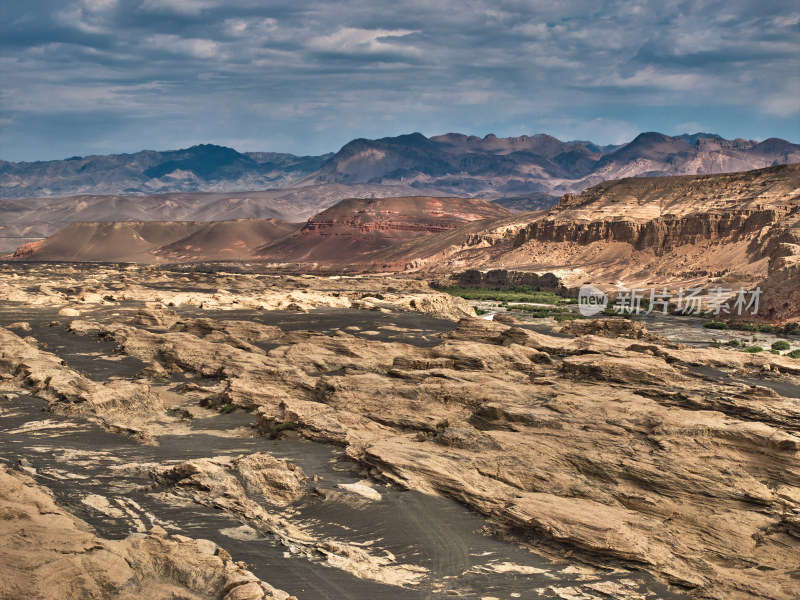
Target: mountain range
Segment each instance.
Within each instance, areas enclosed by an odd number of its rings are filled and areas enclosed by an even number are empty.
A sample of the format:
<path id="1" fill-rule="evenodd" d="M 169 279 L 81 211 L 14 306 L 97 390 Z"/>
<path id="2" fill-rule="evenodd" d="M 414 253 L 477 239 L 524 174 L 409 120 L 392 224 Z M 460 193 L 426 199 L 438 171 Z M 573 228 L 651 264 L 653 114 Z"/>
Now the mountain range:
<path id="1" fill-rule="evenodd" d="M 258 261 L 267 267 L 302 272 L 321 270 L 336 272 L 404 272 L 408 275 L 463 284 L 492 284 L 501 279 L 540 286 L 543 281 L 574 289 L 588 283 L 608 289 L 668 286 L 672 289 L 715 286 L 726 290 L 762 288 L 766 318 L 775 322 L 800 317 L 800 163 L 726 174 L 633 178 L 603 182 L 577 195 L 566 193 L 555 207 L 537 212 L 512 212 L 492 202 L 470 198 L 422 196 L 369 199 L 345 199 L 300 224 L 264 219 L 205 222 L 177 221 L 169 222 L 133 221 L 76 223 L 46 239 L 20 246 L 13 258 L 23 260 L 133 261 L 137 262 Z"/>
<path id="2" fill-rule="evenodd" d="M 601 181 L 626 177 L 714 173 L 740 171 L 800 161 L 800 146 L 774 137 L 760 142 L 741 139 L 727 140 L 715 134 L 700 133 L 669 136 L 648 131 L 625 144 L 601 146 L 588 141 L 562 141 L 544 134 L 506 138 L 489 135 L 481 137 L 452 133 L 428 138 L 419 133 L 376 139 L 355 139 L 335 153 L 319 156 L 297 156 L 282 153 L 244 152 L 209 144 L 172 151 L 144 151 L 132 154 L 74 157 L 65 160 L 14 163 L 0 160 L 0 197 L 8 199 L 94 195 L 132 196 L 155 193 L 206 192 L 224 193 L 330 184 L 408 185 L 427 195 L 445 194 L 512 202 L 530 209 L 536 206 L 523 204 L 527 197 L 541 204 L 542 196 L 559 196 L 566 192 L 579 192 Z"/>
<path id="3" fill-rule="evenodd" d="M 266 152 L 252 152 L 242 153 L 230 148 L 209 144 L 202 144 L 188 148 L 171 151 L 143 151 L 132 154 L 77 156 L 62 160 L 27 162 L 0 161 L 0 198 L 23 198 L 83 195 L 134 195 L 183 192 L 222 192 L 271 189 L 282 187 L 315 171 L 332 155 L 312 156 L 295 156 L 291 154 Z"/>

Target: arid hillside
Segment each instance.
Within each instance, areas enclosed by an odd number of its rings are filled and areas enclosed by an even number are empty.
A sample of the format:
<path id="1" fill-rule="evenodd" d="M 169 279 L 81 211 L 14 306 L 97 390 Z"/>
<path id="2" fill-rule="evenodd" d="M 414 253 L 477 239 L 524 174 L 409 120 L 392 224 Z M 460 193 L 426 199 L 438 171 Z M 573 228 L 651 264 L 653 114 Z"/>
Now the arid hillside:
<path id="1" fill-rule="evenodd" d="M 256 219 L 206 224 L 198 222 L 147 223 L 137 222 L 76 224 L 47 239 L 20 247 L 16 259 L 175 262 L 214 260 L 256 260 L 294 270 L 391 271 L 438 279 L 470 269 L 554 273 L 567 288 L 589 283 L 605 288 L 709 286 L 752 289 L 763 283 L 763 317 L 775 322 L 800 317 L 796 296 L 800 250 L 800 163 L 738 173 L 668 177 L 631 178 L 601 183 L 578 195 L 567 194 L 550 210 L 516 214 L 496 204 L 475 199 L 426 196 L 344 200 L 314 216 L 302 226 Z"/>
<path id="2" fill-rule="evenodd" d="M 346 268 L 353 264 L 360 269 L 368 269 L 361 259 L 363 255 L 394 246 L 402 242 L 453 230 L 466 223 L 495 218 L 509 218 L 511 211 L 492 203 L 475 199 L 417 196 L 379 199 L 347 199 L 309 219 L 304 225 L 271 219 L 242 219 L 206 222 L 198 221 L 111 221 L 75 223 L 45 239 L 22 245 L 12 256 L 17 260 L 56 261 L 109 261 L 141 263 L 258 260 L 270 263 L 296 263 L 298 269 L 313 269 L 320 265 L 335 269 Z"/>
<path id="3" fill-rule="evenodd" d="M 208 222 L 186 221 L 158 222 L 154 221 L 88 222 L 75 223 L 46 239 L 26 244 L 17 249 L 12 258 L 18 260 L 61 261 L 138 262 L 138 263 L 237 260 L 249 258 L 253 248 L 285 236 L 300 225 L 269 219 L 241 219 L 239 220 Z"/>
<path id="4" fill-rule="evenodd" d="M 14 200 L 0 200 L 0 251 L 13 250 L 21 244 L 13 241 L 22 238 L 44 238 L 75 222 L 111 221 L 213 221 L 258 218 L 271 218 L 292 222 L 301 222 L 344 199 L 353 197 L 366 198 L 410 196 L 420 194 L 413 187 L 369 184 L 322 184 L 322 185 L 276 190 L 225 193 L 205 192 L 178 192 L 154 194 L 143 196 L 115 195 L 80 195 L 61 198 L 34 198 Z M 433 192 L 428 195 L 444 195 Z"/>
<path id="5" fill-rule="evenodd" d="M 418 196 L 405 198 L 363 199 L 351 199 L 343 201 L 313 217 L 297 232 L 284 239 L 257 249 L 256 254 L 266 261 L 284 263 L 315 263 L 345 267 L 352 263 L 361 263 L 365 254 L 394 246 L 403 241 L 432 236 L 455 229 L 464 224 L 492 218 L 508 217 L 512 212 L 495 204 L 475 199 Z"/>
<path id="6" fill-rule="evenodd" d="M 800 165 L 784 165 L 742 173 L 680 177 L 634 178 L 602 183 L 578 195 L 565 195 L 554 209 L 483 223 L 451 232 L 447 238 L 422 240 L 375 254 L 370 260 L 391 262 L 406 258 L 406 270 L 444 275 L 472 268 L 484 270 L 500 268 L 513 270 L 556 273 L 568 287 L 590 282 L 600 286 L 629 287 L 700 285 L 718 285 L 726 288 L 753 287 L 764 281 L 768 315 L 777 320 L 798 316 L 799 304 L 788 297 L 796 279 L 797 259 L 800 254 Z"/>

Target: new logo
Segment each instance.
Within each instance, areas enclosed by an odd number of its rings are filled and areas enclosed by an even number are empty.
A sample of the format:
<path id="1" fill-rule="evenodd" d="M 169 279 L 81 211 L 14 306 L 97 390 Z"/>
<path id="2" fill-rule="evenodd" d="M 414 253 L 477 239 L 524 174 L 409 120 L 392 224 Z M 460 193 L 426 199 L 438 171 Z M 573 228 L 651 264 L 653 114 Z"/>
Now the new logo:
<path id="1" fill-rule="evenodd" d="M 601 290 L 591 285 L 583 285 L 580 289 L 578 299 L 578 307 L 579 311 L 583 316 L 590 317 L 598 314 L 604 310 L 608 304 L 608 296 Z"/>

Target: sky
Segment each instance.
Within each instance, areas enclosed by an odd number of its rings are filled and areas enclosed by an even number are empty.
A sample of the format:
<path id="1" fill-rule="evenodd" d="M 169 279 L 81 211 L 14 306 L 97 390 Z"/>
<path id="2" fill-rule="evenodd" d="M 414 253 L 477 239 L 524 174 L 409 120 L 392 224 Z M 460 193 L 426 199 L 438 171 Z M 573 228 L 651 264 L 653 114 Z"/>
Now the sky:
<path id="1" fill-rule="evenodd" d="M 246 151 L 278 151 L 304 155 L 334 152 L 355 137 L 377 138 L 419 131 L 428 136 L 451 132 L 505 136 L 542 133 L 603 144 L 627 142 L 644 130 L 673 135 L 700 131 L 759 140 L 774 136 L 800 143 L 800 3 L 796 0 L 653 1 L 557 0 L 312 0 L 27 0 L 0 4 L 0 159 L 17 161 L 48 160 L 74 156 L 182 148 L 201 143 L 215 143 Z"/>

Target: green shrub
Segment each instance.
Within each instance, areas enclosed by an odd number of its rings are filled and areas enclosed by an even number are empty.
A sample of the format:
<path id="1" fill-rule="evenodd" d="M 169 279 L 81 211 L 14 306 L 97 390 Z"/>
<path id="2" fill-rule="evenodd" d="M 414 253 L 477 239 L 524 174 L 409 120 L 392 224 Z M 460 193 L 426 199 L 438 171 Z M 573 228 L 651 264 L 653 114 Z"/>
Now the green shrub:
<path id="1" fill-rule="evenodd" d="M 274 425 L 270 433 L 270 437 L 274 438 L 283 431 L 291 430 L 295 430 L 297 427 L 297 423 L 293 421 L 288 421 L 284 422 L 278 423 Z"/>
<path id="2" fill-rule="evenodd" d="M 487 312 L 486 310 L 479 308 L 475 307 L 477 308 L 474 308 L 475 314 L 479 316 L 482 315 L 486 314 Z"/>
<path id="3" fill-rule="evenodd" d="M 566 314 L 559 314 L 554 316 L 554 320 L 559 323 L 561 322 L 577 320 L 585 319 L 587 317 L 577 314 L 570 313 Z"/>
<path id="4" fill-rule="evenodd" d="M 781 328 L 780 332 L 787 335 L 800 335 L 800 324 L 795 322 L 789 322 L 785 326 Z"/>
<path id="5" fill-rule="evenodd" d="M 796 349 L 784 355 L 794 359 L 800 359 L 800 349 Z"/>
<path id="6" fill-rule="evenodd" d="M 787 341 L 783 340 L 778 340 L 771 345 L 771 349 L 781 351 L 790 350 L 791 346 Z"/>
<path id="7" fill-rule="evenodd" d="M 222 414 L 229 414 L 233 412 L 237 408 L 236 405 L 232 404 L 233 403 L 229 403 L 219 407 L 218 411 Z"/>
<path id="8" fill-rule="evenodd" d="M 727 323 L 721 322 L 710 320 L 712 321 L 706 321 L 703 325 L 704 328 L 719 330 L 723 330 L 728 328 Z"/>
<path id="9" fill-rule="evenodd" d="M 509 310 L 522 311 L 529 313 L 533 318 L 544 318 L 569 312 L 569 310 L 565 308 L 553 307 L 547 307 L 524 305 L 509 305 Z"/>
<path id="10" fill-rule="evenodd" d="M 777 350 L 772 349 L 771 348 L 770 353 L 776 355 L 781 355 L 781 352 Z"/>
<path id="11" fill-rule="evenodd" d="M 727 322 L 728 328 L 733 330 L 753 332 L 770 333 L 775 333 L 776 329 L 772 325 L 743 321 L 737 321 L 729 320 Z"/>
<path id="12" fill-rule="evenodd" d="M 732 339 L 727 342 L 726 341 L 726 346 L 737 347 L 741 346 L 739 340 L 733 339 Z"/>
<path id="13" fill-rule="evenodd" d="M 528 286 L 513 286 L 505 289 L 472 288 L 456 286 L 438 287 L 438 291 L 469 300 L 494 300 L 508 302 L 525 302 L 558 305 L 578 303 L 576 298 L 565 298 L 549 292 L 543 292 Z"/>
<path id="14" fill-rule="evenodd" d="M 751 353 L 756 353 L 763 352 L 764 348 L 760 346 L 750 346 L 741 350 L 742 352 Z"/>

